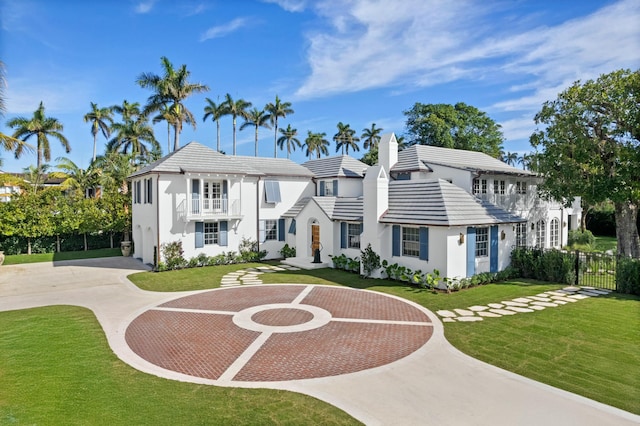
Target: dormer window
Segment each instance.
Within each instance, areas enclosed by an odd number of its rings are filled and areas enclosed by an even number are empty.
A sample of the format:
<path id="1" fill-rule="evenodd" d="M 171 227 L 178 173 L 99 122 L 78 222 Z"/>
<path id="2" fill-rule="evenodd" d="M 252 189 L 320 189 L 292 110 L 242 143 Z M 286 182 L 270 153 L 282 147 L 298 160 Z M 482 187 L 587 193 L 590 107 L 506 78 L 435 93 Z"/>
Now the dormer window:
<path id="1" fill-rule="evenodd" d="M 338 179 L 328 180 L 324 181 L 324 180 L 319 182 L 319 196 L 338 196 Z"/>

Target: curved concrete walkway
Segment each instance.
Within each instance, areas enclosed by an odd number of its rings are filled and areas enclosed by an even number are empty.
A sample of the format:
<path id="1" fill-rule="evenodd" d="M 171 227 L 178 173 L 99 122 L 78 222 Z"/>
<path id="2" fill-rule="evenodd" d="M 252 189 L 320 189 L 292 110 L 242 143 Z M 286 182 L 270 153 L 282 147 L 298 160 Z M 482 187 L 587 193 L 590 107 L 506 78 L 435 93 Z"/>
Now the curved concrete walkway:
<path id="1" fill-rule="evenodd" d="M 442 324 L 434 314 L 417 305 L 402 301 L 425 313 L 433 325 L 433 332 L 427 343 L 403 358 L 377 367 L 341 375 L 308 379 L 261 382 L 230 382 L 229 386 L 258 387 L 289 390 L 314 396 L 341 408 L 366 424 L 373 425 L 613 425 L 640 424 L 640 417 L 626 412 L 525 378 L 481 362 L 459 352 L 444 339 Z M 210 379 L 191 376 L 159 367 L 140 356 L 128 346 L 125 335 L 130 324 L 143 313 L 160 305 L 190 295 L 228 290 L 223 289 L 203 292 L 159 293 L 140 290 L 126 279 L 127 274 L 147 269 L 133 258 L 109 258 L 0 267 L 0 311 L 64 304 L 87 307 L 93 311 L 103 328 L 112 349 L 120 359 L 142 371 L 171 379 L 200 383 L 215 383 Z M 287 286 L 273 286 L 284 290 Z"/>

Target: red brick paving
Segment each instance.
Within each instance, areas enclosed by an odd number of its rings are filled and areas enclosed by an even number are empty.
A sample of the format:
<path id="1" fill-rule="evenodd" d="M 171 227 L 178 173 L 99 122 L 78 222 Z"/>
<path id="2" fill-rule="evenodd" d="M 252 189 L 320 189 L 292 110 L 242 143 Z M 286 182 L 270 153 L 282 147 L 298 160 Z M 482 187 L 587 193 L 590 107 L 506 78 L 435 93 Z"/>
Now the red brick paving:
<path id="1" fill-rule="evenodd" d="M 314 318 L 311 313 L 293 305 L 264 310 L 253 314 L 252 321 L 274 327 L 273 332 L 234 377 L 234 381 L 276 381 L 305 379 L 332 376 L 360 371 L 381 366 L 405 357 L 424 345 L 432 335 L 432 327 L 424 324 L 431 322 L 424 312 L 409 304 L 381 294 L 337 287 L 318 287 L 313 288 L 300 303 L 319 307 L 330 312 L 333 319 L 328 323 L 312 330 L 288 333 L 277 332 L 277 327 L 303 324 Z M 193 376 L 215 380 L 220 378 L 229 367 L 262 333 L 245 329 L 233 324 L 233 313 L 259 305 L 291 303 L 308 286 L 296 285 L 237 287 L 207 292 L 181 298 L 165 303 L 160 307 L 230 312 L 228 313 L 182 312 L 154 309 L 145 312 L 132 321 L 126 331 L 125 338 L 132 350 L 147 361 L 166 369 Z M 413 323 L 401 324 L 388 324 L 370 321 L 405 321 Z M 339 321 L 340 318 L 354 320 L 358 322 Z"/>
<path id="2" fill-rule="evenodd" d="M 310 312 L 298 309 L 284 308 L 278 309 L 271 309 L 255 313 L 251 318 L 254 322 L 265 325 L 276 326 L 288 326 L 302 324 L 308 322 L 314 318 L 314 315 Z"/>

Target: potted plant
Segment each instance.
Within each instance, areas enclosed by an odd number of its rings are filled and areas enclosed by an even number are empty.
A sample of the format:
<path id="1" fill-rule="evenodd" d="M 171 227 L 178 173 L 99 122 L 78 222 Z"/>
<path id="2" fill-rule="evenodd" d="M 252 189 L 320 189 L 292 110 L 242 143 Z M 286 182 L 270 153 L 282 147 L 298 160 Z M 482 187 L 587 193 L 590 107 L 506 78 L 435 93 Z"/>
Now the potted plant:
<path id="1" fill-rule="evenodd" d="M 131 255 L 131 241 L 122 241 L 121 244 L 121 248 L 122 256 L 127 257 Z"/>

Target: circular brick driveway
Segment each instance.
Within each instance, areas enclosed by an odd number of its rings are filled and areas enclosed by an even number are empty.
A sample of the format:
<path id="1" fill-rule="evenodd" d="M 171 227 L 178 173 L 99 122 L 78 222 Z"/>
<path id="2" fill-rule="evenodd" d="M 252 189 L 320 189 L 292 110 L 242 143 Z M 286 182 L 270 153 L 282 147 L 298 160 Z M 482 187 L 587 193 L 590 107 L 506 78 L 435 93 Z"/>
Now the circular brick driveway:
<path id="1" fill-rule="evenodd" d="M 125 334 L 126 342 L 136 354 L 154 365 L 187 375 L 226 382 L 267 382 L 317 378 L 356 372 L 384 365 L 405 357 L 424 345 L 432 335 L 433 328 L 429 317 L 420 309 L 399 299 L 377 293 L 338 287 L 295 285 L 263 285 L 220 289 L 179 298 L 145 311 L 130 323 Z"/>

